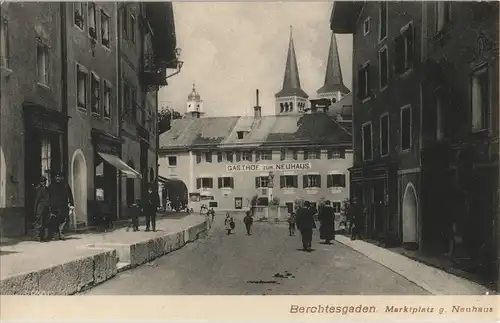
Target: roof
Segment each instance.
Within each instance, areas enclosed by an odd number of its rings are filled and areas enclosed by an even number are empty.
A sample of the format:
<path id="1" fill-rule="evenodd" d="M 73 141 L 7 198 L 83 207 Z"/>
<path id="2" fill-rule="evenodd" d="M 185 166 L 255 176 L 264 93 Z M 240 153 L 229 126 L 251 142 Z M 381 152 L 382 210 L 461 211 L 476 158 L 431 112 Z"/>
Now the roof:
<path id="1" fill-rule="evenodd" d="M 351 146 L 351 135 L 329 116 L 323 113 L 300 115 L 272 115 L 256 118 L 247 116 L 237 117 L 217 117 L 190 119 L 181 119 L 173 120 L 171 129 L 160 135 L 160 148 L 165 150 L 174 149 L 186 150 L 199 149 L 223 149 L 268 147 L 285 145 L 290 146 L 318 145 L 325 146 Z M 238 134 L 241 130 L 244 134 L 243 139 L 238 139 Z"/>
<path id="2" fill-rule="evenodd" d="M 336 37 L 334 33 L 332 33 L 330 45 L 327 62 L 327 66 L 326 71 L 324 85 L 316 92 L 319 94 L 335 92 L 339 92 L 345 94 L 349 93 L 350 91 L 343 83 L 342 73 L 340 63 L 338 50 Z"/>
<path id="3" fill-rule="evenodd" d="M 290 28 L 290 36 L 289 45 L 286 63 L 282 89 L 274 96 L 281 97 L 296 96 L 305 98 L 309 97 L 301 88 L 300 80 L 297 61 L 296 56 L 293 38 L 292 31 Z"/>

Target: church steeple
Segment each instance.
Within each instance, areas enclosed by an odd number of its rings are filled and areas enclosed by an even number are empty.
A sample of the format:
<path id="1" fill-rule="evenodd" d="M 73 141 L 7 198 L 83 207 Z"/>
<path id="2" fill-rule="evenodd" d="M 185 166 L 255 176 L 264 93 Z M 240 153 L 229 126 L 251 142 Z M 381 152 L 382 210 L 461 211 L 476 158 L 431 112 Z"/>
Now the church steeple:
<path id="1" fill-rule="evenodd" d="M 322 97 L 331 99 L 334 98 L 338 101 L 346 94 L 350 93 L 350 90 L 344 85 L 342 75 L 338 51 L 336 37 L 334 33 L 332 33 L 329 51 L 328 56 L 327 65 L 324 84 L 317 92 L 318 95 Z"/>
<path id="2" fill-rule="evenodd" d="M 186 115 L 190 117 L 198 118 L 203 115 L 204 115 L 203 104 L 200 94 L 196 91 L 195 82 L 193 82 L 193 87 L 191 93 L 189 93 L 188 98 L 186 104 Z"/>
<path id="3" fill-rule="evenodd" d="M 275 95 L 277 101 L 276 106 L 276 110 L 277 114 L 299 112 L 303 112 L 307 104 L 308 95 L 301 88 L 300 80 L 296 55 L 294 45 L 292 26 L 290 26 L 290 37 L 288 50 L 284 76 L 282 89 Z"/>

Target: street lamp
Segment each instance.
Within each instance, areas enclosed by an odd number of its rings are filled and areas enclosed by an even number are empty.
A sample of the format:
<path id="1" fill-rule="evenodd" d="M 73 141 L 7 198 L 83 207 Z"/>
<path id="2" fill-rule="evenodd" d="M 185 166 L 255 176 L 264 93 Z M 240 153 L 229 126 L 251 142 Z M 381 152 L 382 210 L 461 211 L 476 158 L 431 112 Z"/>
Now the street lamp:
<path id="1" fill-rule="evenodd" d="M 179 60 L 182 50 L 181 48 L 177 48 L 173 51 L 175 51 L 176 58 L 173 62 L 172 60 L 171 63 L 176 63 L 176 72 L 166 76 L 166 80 L 167 79 L 171 77 L 180 73 L 183 66 L 184 62 Z"/>

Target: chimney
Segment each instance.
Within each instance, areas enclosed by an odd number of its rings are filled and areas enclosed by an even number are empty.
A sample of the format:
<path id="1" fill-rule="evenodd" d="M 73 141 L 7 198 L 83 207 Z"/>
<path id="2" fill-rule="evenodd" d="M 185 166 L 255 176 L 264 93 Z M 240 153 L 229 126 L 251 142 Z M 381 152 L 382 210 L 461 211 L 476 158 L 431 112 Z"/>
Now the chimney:
<path id="1" fill-rule="evenodd" d="M 256 106 L 254 106 L 254 117 L 256 118 L 260 118 L 261 116 L 261 107 L 259 105 L 259 91 L 257 88 L 256 93 Z"/>

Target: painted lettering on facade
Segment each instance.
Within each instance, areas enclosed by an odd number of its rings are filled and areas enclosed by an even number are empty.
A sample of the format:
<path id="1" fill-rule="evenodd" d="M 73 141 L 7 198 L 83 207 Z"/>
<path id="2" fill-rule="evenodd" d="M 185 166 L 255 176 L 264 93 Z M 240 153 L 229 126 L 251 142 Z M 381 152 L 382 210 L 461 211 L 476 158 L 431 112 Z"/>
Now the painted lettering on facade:
<path id="1" fill-rule="evenodd" d="M 255 172 L 259 171 L 264 172 L 285 171 L 298 170 L 308 170 L 312 168 L 310 163 L 282 163 L 278 164 L 254 164 L 238 165 L 234 165 L 226 164 L 226 172 Z"/>

